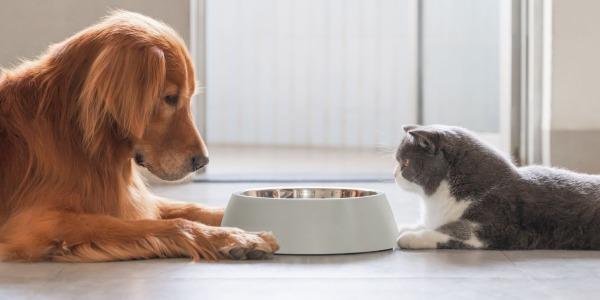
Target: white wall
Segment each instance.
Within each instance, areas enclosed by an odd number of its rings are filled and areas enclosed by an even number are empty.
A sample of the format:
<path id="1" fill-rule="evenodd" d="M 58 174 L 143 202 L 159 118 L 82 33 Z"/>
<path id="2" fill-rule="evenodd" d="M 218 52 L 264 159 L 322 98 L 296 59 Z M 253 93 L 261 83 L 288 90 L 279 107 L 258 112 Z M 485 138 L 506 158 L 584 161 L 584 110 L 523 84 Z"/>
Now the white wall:
<path id="1" fill-rule="evenodd" d="M 173 0 L 169 1 L 155 0 L 96 0 L 92 1 L 72 0 L 26 0 L 22 1 L 3 1 L 0 5 L 0 66 L 9 67 L 18 63 L 20 58 L 31 58 L 35 57 L 45 50 L 48 45 L 62 40 L 76 32 L 96 22 L 111 9 L 125 9 L 145 14 L 164 21 L 173 27 L 185 40 L 189 42 L 189 0 Z"/>
<path id="2" fill-rule="evenodd" d="M 600 1 L 592 0 L 554 0 L 552 11 L 553 28 L 552 41 L 552 84 L 550 150 L 551 164 L 591 173 L 600 173 L 600 22 Z"/>
<path id="3" fill-rule="evenodd" d="M 600 129 L 600 1 L 594 0 L 554 0 L 553 4 L 552 81 L 552 130 L 587 130 Z"/>

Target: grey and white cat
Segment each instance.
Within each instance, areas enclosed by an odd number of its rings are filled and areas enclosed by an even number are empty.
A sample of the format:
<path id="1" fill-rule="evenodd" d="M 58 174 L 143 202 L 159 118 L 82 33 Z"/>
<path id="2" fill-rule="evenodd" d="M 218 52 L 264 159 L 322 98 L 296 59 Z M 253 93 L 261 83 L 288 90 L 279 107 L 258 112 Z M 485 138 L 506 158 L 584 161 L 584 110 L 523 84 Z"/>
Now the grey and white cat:
<path id="1" fill-rule="evenodd" d="M 399 248 L 410 249 L 454 248 L 489 249 L 600 249 L 600 177 L 540 166 L 518 167 L 465 129 L 441 125 L 425 126 L 410 125 L 402 127 L 407 133 L 396 153 L 396 158 L 399 164 L 395 172 L 396 183 L 405 189 L 419 193 L 423 196 L 421 224 L 401 227 L 398 242 Z"/>

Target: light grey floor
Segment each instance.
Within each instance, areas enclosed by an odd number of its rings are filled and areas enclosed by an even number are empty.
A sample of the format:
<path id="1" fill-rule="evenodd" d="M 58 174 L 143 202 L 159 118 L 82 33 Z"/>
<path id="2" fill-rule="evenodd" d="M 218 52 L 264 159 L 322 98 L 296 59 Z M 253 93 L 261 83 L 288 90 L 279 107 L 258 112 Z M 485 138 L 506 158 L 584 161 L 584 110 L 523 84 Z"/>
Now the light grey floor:
<path id="1" fill-rule="evenodd" d="M 273 260 L 253 262 L 192 263 L 184 259 L 174 259 L 86 264 L 36 263 L 32 264 L 0 263 L 0 299 L 43 298 L 70 299 L 207 299 L 239 298 L 248 299 L 414 299 L 428 298 L 463 299 L 576 299 L 598 299 L 600 294 L 600 252 L 566 251 L 532 251 L 528 252 L 480 251 L 391 251 L 353 255 L 323 256 L 276 256 Z M 229 194 L 233 191 L 270 184 L 193 183 L 179 186 L 166 186 L 154 188 L 157 193 L 174 198 L 225 206 Z M 409 223 L 417 219 L 418 205 L 414 196 L 403 193 L 391 183 L 344 184 L 343 185 L 377 189 L 387 193 L 398 222 Z"/>

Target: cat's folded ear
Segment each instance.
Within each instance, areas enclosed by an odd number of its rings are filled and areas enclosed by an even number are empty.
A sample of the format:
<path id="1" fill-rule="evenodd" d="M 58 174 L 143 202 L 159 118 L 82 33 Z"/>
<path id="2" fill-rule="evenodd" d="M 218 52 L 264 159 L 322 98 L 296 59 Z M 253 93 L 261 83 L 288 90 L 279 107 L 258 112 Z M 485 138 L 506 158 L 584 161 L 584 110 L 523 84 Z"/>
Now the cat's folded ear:
<path id="1" fill-rule="evenodd" d="M 412 124 L 410 125 L 403 125 L 402 128 L 404 131 L 404 132 L 408 133 L 410 131 L 415 129 L 419 127 L 419 125 L 416 125 Z"/>
<path id="2" fill-rule="evenodd" d="M 413 137 L 418 145 L 425 150 L 432 154 L 436 154 L 439 149 L 441 140 L 440 135 L 435 129 L 422 126 L 417 126 L 407 130 L 405 129 L 408 134 Z"/>

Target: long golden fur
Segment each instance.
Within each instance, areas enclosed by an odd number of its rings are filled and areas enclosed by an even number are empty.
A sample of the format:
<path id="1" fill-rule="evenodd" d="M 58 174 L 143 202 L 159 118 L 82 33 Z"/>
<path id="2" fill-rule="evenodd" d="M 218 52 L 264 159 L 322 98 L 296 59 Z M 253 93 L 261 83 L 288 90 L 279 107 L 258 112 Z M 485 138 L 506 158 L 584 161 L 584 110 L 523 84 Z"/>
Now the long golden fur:
<path id="1" fill-rule="evenodd" d="M 162 179 L 172 180 L 182 178 L 208 162 L 205 146 L 191 119 L 190 98 L 195 89 L 194 71 L 187 51 L 182 41 L 173 30 L 164 24 L 136 13 L 117 11 L 97 24 L 52 47 L 38 59 L 24 63 L 12 70 L 5 70 L 0 77 L 0 259 L 28 261 L 48 260 L 63 261 L 98 261 L 187 256 L 194 259 L 251 258 L 265 257 L 279 249 L 275 240 L 270 233 L 251 233 L 232 228 L 218 227 L 224 210 L 193 204 L 170 201 L 153 195 L 146 189 L 134 166 L 135 161 Z"/>

